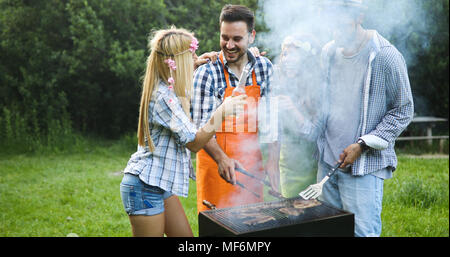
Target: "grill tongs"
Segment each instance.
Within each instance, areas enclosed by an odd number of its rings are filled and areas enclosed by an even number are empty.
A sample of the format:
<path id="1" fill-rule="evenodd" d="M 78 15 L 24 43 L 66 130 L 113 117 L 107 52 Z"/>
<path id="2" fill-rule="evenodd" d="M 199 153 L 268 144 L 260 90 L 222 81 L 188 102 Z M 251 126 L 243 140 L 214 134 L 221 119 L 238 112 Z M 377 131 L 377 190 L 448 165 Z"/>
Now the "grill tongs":
<path id="1" fill-rule="evenodd" d="M 235 170 L 239 172 L 256 180 L 266 186 L 269 187 L 269 194 L 279 199 L 287 199 L 280 194 L 281 193 L 276 192 L 271 189 L 271 183 L 266 180 L 260 178 L 238 167 L 235 167 Z M 243 184 L 238 183 L 239 186 Z"/>
<path id="2" fill-rule="evenodd" d="M 335 172 L 338 168 L 344 162 L 342 161 L 341 161 L 333 167 L 333 169 L 329 172 L 327 174 L 319 183 L 313 184 L 309 186 L 303 191 L 299 193 L 300 196 L 306 200 L 312 199 L 316 199 L 317 197 L 321 195 L 322 191 L 323 185 Z"/>

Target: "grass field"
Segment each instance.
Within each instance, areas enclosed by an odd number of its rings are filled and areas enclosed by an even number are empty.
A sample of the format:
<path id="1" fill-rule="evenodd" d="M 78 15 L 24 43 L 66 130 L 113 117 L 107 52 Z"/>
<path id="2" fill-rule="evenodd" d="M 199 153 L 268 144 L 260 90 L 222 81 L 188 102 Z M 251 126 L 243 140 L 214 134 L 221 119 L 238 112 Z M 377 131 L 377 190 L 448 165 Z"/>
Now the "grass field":
<path id="1" fill-rule="evenodd" d="M 123 210 L 119 192 L 119 186 L 122 176 L 121 172 L 132 152 L 123 149 L 120 145 L 111 144 L 107 146 L 90 147 L 74 153 L 15 155 L 0 155 L 0 236 L 15 237 L 64 237 L 72 233 L 85 237 L 127 237 L 132 235 L 127 216 Z M 449 237 L 449 157 L 437 158 L 421 158 L 400 156 L 398 168 L 393 178 L 385 182 L 382 218 L 383 222 L 382 236 L 391 237 Z M 195 182 L 191 181 L 189 197 L 181 199 L 194 233 L 198 235 Z"/>

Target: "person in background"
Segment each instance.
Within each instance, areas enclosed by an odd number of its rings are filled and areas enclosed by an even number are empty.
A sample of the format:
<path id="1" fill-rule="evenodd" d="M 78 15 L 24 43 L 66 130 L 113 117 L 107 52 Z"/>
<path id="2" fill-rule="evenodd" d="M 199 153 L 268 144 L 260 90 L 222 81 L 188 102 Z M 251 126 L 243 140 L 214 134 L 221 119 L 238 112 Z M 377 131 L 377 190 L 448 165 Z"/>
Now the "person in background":
<path id="1" fill-rule="evenodd" d="M 187 197 L 189 185 L 189 177 L 194 175 L 189 151 L 197 152 L 208 142 L 220 127 L 222 122 L 226 117 L 238 114 L 236 107 L 243 107 L 246 95 L 226 99 L 210 116 L 208 120 L 202 127 L 198 128 L 190 121 L 190 97 L 192 90 L 194 59 L 198 60 L 195 51 L 198 47 L 198 43 L 193 34 L 183 29 L 173 28 L 165 30 L 160 30 L 155 33 L 149 45 L 151 52 L 147 60 L 147 65 L 143 85 L 139 116 L 138 133 L 138 150 L 131 157 L 126 166 L 120 188 L 121 196 L 125 211 L 128 214 L 134 236 L 192 236 L 193 234 L 178 196 Z"/>
<path id="2" fill-rule="evenodd" d="M 331 30 L 334 40 L 325 45 L 322 51 L 322 60 L 325 73 L 327 100 L 323 103 L 325 109 L 324 116 L 314 122 L 310 122 L 306 119 L 299 120 L 304 136 L 317 139 L 320 160 L 317 179 L 321 181 L 334 165 L 341 163 L 338 170 L 324 185 L 320 199 L 338 208 L 346 210 L 355 214 L 355 235 L 359 237 L 380 236 L 382 227 L 381 218 L 384 179 L 390 179 L 398 163 L 394 149 L 395 140 L 411 121 L 413 117 L 414 105 L 405 61 L 401 53 L 375 30 L 368 30 L 362 27 L 364 12 L 368 10 L 361 0 L 328 0 L 323 3 L 324 16 L 330 20 L 327 25 Z"/>
<path id="3" fill-rule="evenodd" d="M 220 44 L 221 50 L 218 60 L 201 66 L 196 70 L 194 78 L 193 120 L 198 127 L 202 126 L 221 103 L 225 100 L 232 97 L 234 89 L 238 86 L 240 77 L 244 70 L 248 70 L 248 75 L 241 80 L 245 85 L 245 93 L 248 97 L 243 122 L 238 122 L 238 119 L 228 121 L 223 124 L 222 128 L 197 155 L 197 208 L 199 212 L 208 209 L 203 204 L 203 199 L 208 201 L 220 208 L 263 201 L 263 186 L 253 179 L 235 171 L 236 167 L 241 168 L 261 178 L 266 176 L 264 169 L 268 172 L 269 177 L 274 189 L 278 189 L 278 158 L 279 152 L 275 143 L 269 142 L 273 149 L 264 168 L 258 138 L 258 103 L 261 97 L 268 96 L 270 88 L 270 80 L 273 70 L 272 63 L 265 57 L 254 57 L 248 49 L 249 44 L 253 43 L 256 33 L 254 29 L 254 13 L 245 6 L 235 5 L 224 5 L 220 17 Z M 247 190 L 237 186 L 235 182 L 239 182 L 247 187 Z"/>
<path id="4" fill-rule="evenodd" d="M 298 124 L 297 120 L 298 112 L 301 110 L 306 119 L 313 120 L 318 117 L 318 112 L 321 108 L 323 92 L 321 92 L 322 87 L 320 68 L 320 54 L 321 48 L 314 36 L 306 34 L 298 34 L 285 37 L 283 41 L 279 64 L 275 66 L 273 89 L 273 95 L 278 97 L 279 111 L 278 116 L 280 133 L 279 137 L 280 147 L 280 183 L 282 196 L 290 198 L 297 196 L 299 192 L 311 184 L 315 183 L 317 174 L 317 161 L 314 157 L 317 148 L 315 141 L 310 141 L 303 139 L 298 132 Z"/>

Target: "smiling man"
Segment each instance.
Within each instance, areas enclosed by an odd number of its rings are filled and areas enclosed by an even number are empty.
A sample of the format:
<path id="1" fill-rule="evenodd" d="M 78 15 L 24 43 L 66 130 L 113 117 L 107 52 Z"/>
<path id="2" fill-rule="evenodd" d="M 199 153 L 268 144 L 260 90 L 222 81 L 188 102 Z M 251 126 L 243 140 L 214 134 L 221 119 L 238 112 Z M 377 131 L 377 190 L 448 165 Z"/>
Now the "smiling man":
<path id="1" fill-rule="evenodd" d="M 273 71 L 272 63 L 265 57 L 255 57 L 248 50 L 249 45 L 254 42 L 256 33 L 254 29 L 254 14 L 248 7 L 237 5 L 224 5 L 220 17 L 220 44 L 221 50 L 218 60 L 199 67 L 194 74 L 194 95 L 192 107 L 193 121 L 199 126 L 207 122 L 210 116 L 226 97 L 231 97 L 233 89 L 239 84 L 239 79 L 244 69 L 249 71 L 248 76 L 243 78 L 245 82 L 245 92 L 248 96 L 244 116 L 224 122 L 222 129 L 197 155 L 197 202 L 198 212 L 207 209 L 201 202 L 205 199 L 220 208 L 263 201 L 263 187 L 250 177 L 235 172 L 236 167 L 242 168 L 253 174 L 262 178 L 266 175 L 263 170 L 267 170 L 273 189 L 278 191 L 279 179 L 278 166 L 279 152 L 276 141 L 267 146 L 271 149 L 264 169 L 258 138 L 258 122 L 257 111 L 259 99 L 267 96 L 270 88 L 269 80 Z M 238 187 L 235 182 L 239 182 L 247 188 Z"/>

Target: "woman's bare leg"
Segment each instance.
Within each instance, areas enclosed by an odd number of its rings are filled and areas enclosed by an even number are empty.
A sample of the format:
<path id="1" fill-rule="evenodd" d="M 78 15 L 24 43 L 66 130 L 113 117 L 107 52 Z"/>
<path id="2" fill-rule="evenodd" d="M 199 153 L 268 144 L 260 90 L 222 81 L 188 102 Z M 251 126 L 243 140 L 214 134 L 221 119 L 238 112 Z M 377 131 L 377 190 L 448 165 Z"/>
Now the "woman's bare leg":
<path id="1" fill-rule="evenodd" d="M 164 234 L 164 228 L 165 220 L 164 222 L 165 217 L 164 213 L 163 213 L 152 216 L 136 215 L 130 215 L 129 217 L 132 228 L 133 236 L 138 237 L 162 237 Z"/>
<path id="2" fill-rule="evenodd" d="M 167 237 L 193 237 L 193 234 L 182 205 L 177 196 L 173 195 L 164 201 L 165 207 L 165 229 L 164 231 Z"/>

